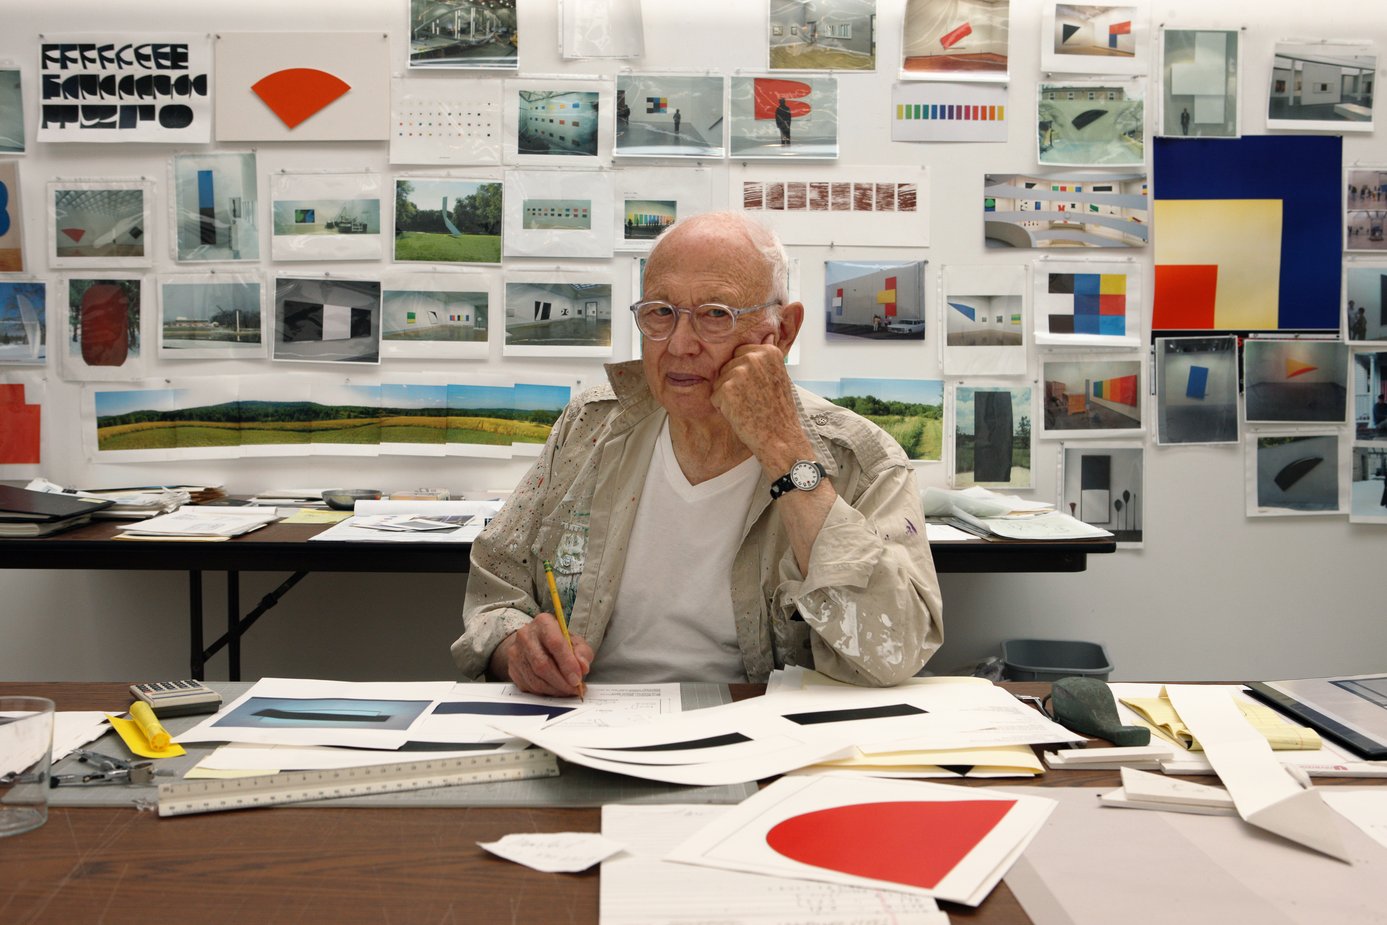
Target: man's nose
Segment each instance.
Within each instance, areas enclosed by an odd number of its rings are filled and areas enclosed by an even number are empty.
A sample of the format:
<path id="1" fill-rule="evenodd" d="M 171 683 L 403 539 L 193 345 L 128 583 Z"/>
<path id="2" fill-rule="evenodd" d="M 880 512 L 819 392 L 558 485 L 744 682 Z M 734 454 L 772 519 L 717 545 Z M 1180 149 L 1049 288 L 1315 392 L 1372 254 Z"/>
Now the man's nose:
<path id="1" fill-rule="evenodd" d="M 675 327 L 668 340 L 670 350 L 681 355 L 696 353 L 703 344 L 694 330 L 692 313 L 687 311 L 678 311 L 676 317 Z"/>

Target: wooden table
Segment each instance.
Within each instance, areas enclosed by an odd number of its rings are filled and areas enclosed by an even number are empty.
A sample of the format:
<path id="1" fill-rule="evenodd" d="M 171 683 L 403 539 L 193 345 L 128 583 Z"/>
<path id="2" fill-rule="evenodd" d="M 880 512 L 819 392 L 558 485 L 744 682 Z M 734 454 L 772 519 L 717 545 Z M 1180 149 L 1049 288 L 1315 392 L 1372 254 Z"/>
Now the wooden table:
<path id="1" fill-rule="evenodd" d="M 36 923 L 138 925 L 188 920 L 199 925 L 262 923 L 537 923 L 597 923 L 599 873 L 545 874 L 490 856 L 475 844 L 515 832 L 599 831 L 599 808 L 273 808 L 165 818 L 128 808 L 52 808 L 45 827 L 0 841 L 0 920 L 8 925 Z M 115 709 L 129 700 L 125 685 L 116 683 L 2 683 L 0 693 L 51 696 L 61 709 Z M 976 909 L 941 903 L 953 920 L 1005 925 L 1030 922 L 1004 882 Z M 1033 783 L 1047 786 L 1118 785 L 1116 772 L 1051 771 Z M 1007 684 L 1017 692 L 1042 694 L 1048 684 Z M 734 685 L 734 698 L 756 694 L 759 685 Z M 1017 784 L 1013 781 L 969 781 L 978 786 Z"/>
<path id="2" fill-rule="evenodd" d="M 118 528 L 112 521 L 100 521 L 48 537 L 29 539 L 0 539 L 0 568 L 187 571 L 189 578 L 189 634 L 190 678 L 204 679 L 206 661 L 225 648 L 228 656 L 228 680 L 240 680 L 240 644 L 245 632 L 310 572 L 467 573 L 471 544 L 400 542 L 313 542 L 309 540 L 327 526 L 276 523 L 247 535 L 220 542 L 154 542 L 117 540 Z M 1115 552 L 1114 539 L 1046 542 L 968 541 L 931 546 L 937 570 L 942 573 L 1015 572 L 1080 572 L 1086 569 L 1088 555 Z M 203 641 L 203 571 L 227 573 L 227 631 L 208 645 Z M 239 573 L 243 571 L 291 572 L 290 576 L 247 612 L 242 614 Z"/>

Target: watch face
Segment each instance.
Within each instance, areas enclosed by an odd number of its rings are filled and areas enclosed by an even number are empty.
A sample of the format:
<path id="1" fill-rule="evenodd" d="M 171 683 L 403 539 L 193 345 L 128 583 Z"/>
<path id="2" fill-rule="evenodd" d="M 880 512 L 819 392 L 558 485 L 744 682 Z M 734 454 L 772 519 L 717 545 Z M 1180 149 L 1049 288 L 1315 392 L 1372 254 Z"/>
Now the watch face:
<path id="1" fill-rule="evenodd" d="M 814 463 L 806 461 L 799 461 L 791 469 L 789 475 L 791 480 L 795 487 L 801 490 L 811 490 L 816 487 L 820 480 L 820 471 Z"/>

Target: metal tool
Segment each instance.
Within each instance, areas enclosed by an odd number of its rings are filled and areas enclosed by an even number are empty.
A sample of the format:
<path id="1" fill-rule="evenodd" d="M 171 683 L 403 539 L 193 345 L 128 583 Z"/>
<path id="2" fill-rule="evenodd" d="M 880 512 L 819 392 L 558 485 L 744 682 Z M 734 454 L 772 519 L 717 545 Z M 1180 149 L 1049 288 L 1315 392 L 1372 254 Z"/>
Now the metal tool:
<path id="1" fill-rule="evenodd" d="M 150 760 L 131 761 L 80 748 L 76 753 L 79 762 L 92 766 L 96 770 L 83 774 L 54 774 L 49 777 L 50 787 L 66 786 L 85 786 L 105 784 L 152 784 L 156 775 L 171 773 L 163 769 L 156 769 Z"/>

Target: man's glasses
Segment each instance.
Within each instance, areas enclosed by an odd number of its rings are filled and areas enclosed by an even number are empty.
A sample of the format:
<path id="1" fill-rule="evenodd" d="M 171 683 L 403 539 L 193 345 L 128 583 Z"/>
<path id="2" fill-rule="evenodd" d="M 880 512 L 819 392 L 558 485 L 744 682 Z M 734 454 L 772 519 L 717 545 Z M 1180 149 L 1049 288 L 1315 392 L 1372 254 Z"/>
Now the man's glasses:
<path id="1" fill-rule="evenodd" d="M 695 334 L 704 341 L 717 341 L 731 336 L 736 330 L 738 318 L 749 313 L 764 310 L 780 303 L 773 301 L 754 306 L 737 308 L 718 303 L 706 303 L 690 308 L 680 308 L 660 299 L 635 302 L 631 307 L 637 327 L 643 335 L 654 341 L 665 341 L 673 335 L 680 313 L 688 313 Z"/>

